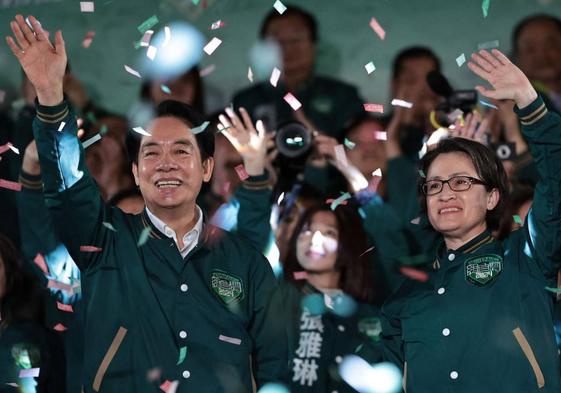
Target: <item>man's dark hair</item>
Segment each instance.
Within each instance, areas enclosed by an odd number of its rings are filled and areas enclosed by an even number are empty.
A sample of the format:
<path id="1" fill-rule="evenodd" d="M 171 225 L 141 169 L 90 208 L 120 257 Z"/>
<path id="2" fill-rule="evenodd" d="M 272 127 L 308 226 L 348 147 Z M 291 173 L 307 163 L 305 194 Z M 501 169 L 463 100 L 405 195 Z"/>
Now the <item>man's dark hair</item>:
<path id="1" fill-rule="evenodd" d="M 512 38 L 512 50 L 514 51 L 514 55 L 517 56 L 518 48 L 518 42 L 521 34 L 524 29 L 530 24 L 536 22 L 549 22 L 555 25 L 561 35 L 561 20 L 553 15 L 543 14 L 536 14 L 527 17 L 520 21 L 515 27 L 513 31 Z"/>
<path id="2" fill-rule="evenodd" d="M 194 128 L 200 126 L 206 119 L 190 105 L 174 100 L 164 100 L 156 108 L 155 118 L 168 117 L 176 118 L 183 122 L 190 128 Z M 203 132 L 199 132 L 195 136 L 200 153 L 202 162 L 214 155 L 215 146 L 214 139 L 214 134 L 211 127 L 207 127 Z M 134 131 L 128 131 L 126 139 L 126 147 L 129 160 L 133 163 L 138 164 L 138 157 L 142 136 Z"/>
<path id="3" fill-rule="evenodd" d="M 437 147 L 427 153 L 422 159 L 420 165 L 423 174 L 427 174 L 432 163 L 439 155 L 447 153 L 462 153 L 470 158 L 480 180 L 484 181 L 487 192 L 493 189 L 498 189 L 499 195 L 499 200 L 495 208 L 487 212 L 486 217 L 486 221 L 488 229 L 493 230 L 498 229 L 502 213 L 507 203 L 508 189 L 507 175 L 501 162 L 494 152 L 482 144 L 474 141 L 462 138 L 449 138 L 439 142 Z M 418 184 L 418 190 L 421 201 L 421 207 L 425 213 L 427 210 L 426 197 L 422 191 L 422 184 L 427 180 L 420 176 Z"/>
<path id="4" fill-rule="evenodd" d="M 421 58 L 427 58 L 431 60 L 435 63 L 435 70 L 440 72 L 441 68 L 441 64 L 439 59 L 436 55 L 431 49 L 427 47 L 417 46 L 413 46 L 404 49 L 397 54 L 393 61 L 392 70 L 392 79 L 398 78 L 404 67 L 405 62 L 409 60 Z"/>
<path id="5" fill-rule="evenodd" d="M 337 256 L 334 267 L 340 272 L 339 288 L 359 302 L 369 302 L 373 301 L 374 289 L 368 263 L 368 257 L 360 256 L 368 247 L 367 237 L 362 227 L 361 217 L 351 206 L 339 206 L 333 211 L 324 203 L 307 208 L 300 218 L 295 228 L 289 243 L 289 247 L 286 259 L 283 264 L 284 278 L 298 287 L 303 285 L 302 280 L 297 281 L 294 277 L 294 273 L 303 269 L 297 259 L 297 240 L 304 227 L 310 224 L 315 214 L 319 212 L 332 212 L 335 216 L 339 233 Z"/>
<path id="6" fill-rule="evenodd" d="M 294 16 L 301 18 L 304 23 L 307 27 L 309 31 L 312 42 L 316 43 L 318 40 L 318 33 L 317 22 L 314 16 L 301 8 L 291 5 L 287 5 L 287 9 L 285 11 L 282 15 L 278 13 L 275 9 L 272 9 L 265 17 L 261 25 L 259 36 L 262 40 L 266 38 L 267 31 L 271 22 L 278 19 Z"/>

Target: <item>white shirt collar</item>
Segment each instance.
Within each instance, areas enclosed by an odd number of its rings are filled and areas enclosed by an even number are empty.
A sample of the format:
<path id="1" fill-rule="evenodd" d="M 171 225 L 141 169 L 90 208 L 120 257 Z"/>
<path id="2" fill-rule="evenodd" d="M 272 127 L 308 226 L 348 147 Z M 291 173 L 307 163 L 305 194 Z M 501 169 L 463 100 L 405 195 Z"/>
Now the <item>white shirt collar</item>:
<path id="1" fill-rule="evenodd" d="M 156 216 L 146 207 L 147 214 L 150 220 L 158 230 L 166 236 L 173 238 L 183 258 L 198 244 L 199 237 L 202 232 L 203 224 L 203 215 L 202 211 L 198 205 L 196 205 L 196 213 L 198 217 L 196 224 L 189 232 L 184 235 L 183 239 L 184 249 L 179 249 L 176 232 L 164 222 Z"/>

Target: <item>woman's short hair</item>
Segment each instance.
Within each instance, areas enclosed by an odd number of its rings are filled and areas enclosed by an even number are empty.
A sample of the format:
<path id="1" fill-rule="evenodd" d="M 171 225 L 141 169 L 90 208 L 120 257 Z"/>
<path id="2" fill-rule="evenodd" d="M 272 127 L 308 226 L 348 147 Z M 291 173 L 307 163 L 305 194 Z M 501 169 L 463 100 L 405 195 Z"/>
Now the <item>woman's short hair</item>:
<path id="1" fill-rule="evenodd" d="M 368 247 L 367 238 L 362 226 L 361 218 L 353 207 L 347 206 L 338 206 L 333 212 L 328 205 L 322 203 L 308 208 L 303 214 L 296 226 L 289 243 L 289 248 L 286 259 L 283 263 L 284 278 L 297 286 L 303 286 L 302 281 L 295 280 L 294 273 L 303 270 L 297 258 L 297 242 L 302 229 L 311 222 L 315 214 L 321 212 L 330 212 L 335 216 L 338 228 L 339 236 L 335 269 L 340 272 L 339 288 L 357 300 L 364 302 L 372 302 L 374 295 L 374 290 L 367 256 L 361 256 Z"/>
<path id="2" fill-rule="evenodd" d="M 486 185 L 487 192 L 497 188 L 499 194 L 499 200 L 494 209 L 487 211 L 486 220 L 488 229 L 495 230 L 499 227 L 500 220 L 508 197 L 508 187 L 507 176 L 503 166 L 500 160 L 493 151 L 482 144 L 471 140 L 456 137 L 442 140 L 438 143 L 437 147 L 427 153 L 421 160 L 420 168 L 425 177 L 430 167 L 433 162 L 439 155 L 449 153 L 459 153 L 464 154 L 469 157 L 476 171 L 478 176 Z M 427 209 L 426 198 L 422 191 L 422 186 L 426 179 L 420 176 L 418 184 L 418 191 L 421 202 L 421 207 L 425 213 Z"/>

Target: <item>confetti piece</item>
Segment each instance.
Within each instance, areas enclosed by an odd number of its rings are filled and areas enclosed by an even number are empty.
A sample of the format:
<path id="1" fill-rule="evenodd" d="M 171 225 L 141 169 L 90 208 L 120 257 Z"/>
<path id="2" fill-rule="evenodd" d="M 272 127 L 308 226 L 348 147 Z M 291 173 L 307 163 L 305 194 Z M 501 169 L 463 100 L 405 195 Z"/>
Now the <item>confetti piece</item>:
<path id="1" fill-rule="evenodd" d="M 74 292 L 73 287 L 70 285 L 59 281 L 53 280 L 48 280 L 47 287 L 47 288 L 56 289 L 66 292 L 70 297 Z"/>
<path id="2" fill-rule="evenodd" d="M 281 74 L 281 71 L 276 67 L 275 67 L 272 72 L 270 79 L 270 82 L 272 86 L 277 87 L 277 84 Z"/>
<path id="3" fill-rule="evenodd" d="M 250 66 L 248 69 L 248 72 L 247 77 L 249 81 L 253 83 L 254 79 L 253 78 L 253 72 Z"/>
<path id="4" fill-rule="evenodd" d="M 289 92 L 284 97 L 285 102 L 287 102 L 291 107 L 294 111 L 296 111 L 302 107 L 302 105 L 299 101 L 293 94 Z"/>
<path id="5" fill-rule="evenodd" d="M 387 132 L 383 131 L 375 131 L 374 134 L 375 139 L 378 140 L 387 140 Z"/>
<path id="6" fill-rule="evenodd" d="M 73 311 L 72 305 L 68 304 L 64 304 L 57 301 L 57 307 L 59 310 L 72 313 Z"/>
<path id="7" fill-rule="evenodd" d="M 456 60 L 457 66 L 460 67 L 466 62 L 466 58 L 464 53 L 463 53 L 457 57 Z"/>
<path id="8" fill-rule="evenodd" d="M 384 108 L 382 104 L 369 103 L 365 103 L 364 105 L 363 103 L 364 109 L 365 111 L 369 112 L 382 113 L 384 112 Z"/>
<path id="9" fill-rule="evenodd" d="M 215 30 L 221 28 L 222 26 L 223 28 L 225 24 L 220 20 L 213 22 L 211 26 L 211 30 Z"/>
<path id="10" fill-rule="evenodd" d="M 143 127 L 134 127 L 133 130 L 134 131 L 142 135 L 147 136 L 151 136 L 151 134 L 144 130 Z"/>
<path id="11" fill-rule="evenodd" d="M 348 139 L 346 137 L 344 140 L 344 145 L 350 150 L 354 149 L 356 146 L 356 144 Z"/>
<path id="12" fill-rule="evenodd" d="M 83 12 L 94 12 L 94 2 L 80 2 L 80 11 Z"/>
<path id="13" fill-rule="evenodd" d="M 8 151 L 9 149 L 10 151 L 10 147 L 8 146 L 12 145 L 10 143 L 6 143 L 6 144 L 0 146 L 0 154 L 2 154 Z"/>
<path id="14" fill-rule="evenodd" d="M 377 18 L 372 17 L 370 22 L 370 26 L 379 37 L 382 40 L 386 39 L 385 38 L 385 34 L 386 34 L 384 30 L 381 26 L 376 19 Z"/>
<path id="15" fill-rule="evenodd" d="M 230 343 L 236 345 L 240 345 L 241 343 L 241 339 L 230 337 L 223 335 L 219 335 L 219 340 Z"/>
<path id="16" fill-rule="evenodd" d="M 497 40 L 493 40 L 495 41 L 490 41 L 478 44 L 478 48 L 479 50 L 486 49 L 496 48 L 499 47 L 499 41 Z"/>
<path id="17" fill-rule="evenodd" d="M 111 223 L 107 222 L 102 222 L 102 225 L 108 229 L 112 231 L 117 232 L 117 231 L 113 226 Z"/>
<path id="18" fill-rule="evenodd" d="M 330 207 L 330 208 L 332 211 L 334 210 L 340 205 L 344 202 L 351 198 L 351 197 L 350 193 L 347 192 L 345 193 L 336 199 L 331 202 Z"/>
<path id="19" fill-rule="evenodd" d="M 161 375 L 161 369 L 156 367 L 156 368 L 149 369 L 147 372 L 147 380 L 150 382 L 154 382 L 160 379 Z"/>
<path id="20" fill-rule="evenodd" d="M 297 272 L 293 272 L 293 279 L 296 280 L 306 280 L 308 276 L 306 271 L 299 271 Z"/>
<path id="21" fill-rule="evenodd" d="M 490 0 L 483 0 L 482 3 L 481 8 L 482 6 L 482 12 L 485 19 L 488 15 L 488 13 L 490 2 Z"/>
<path id="22" fill-rule="evenodd" d="M 147 50 L 146 55 L 150 60 L 154 60 L 155 57 L 157 53 L 158 48 L 154 46 L 150 45 Z"/>
<path id="23" fill-rule="evenodd" d="M 413 219 L 409 222 L 414 225 L 419 225 L 421 221 L 421 217 L 417 217 Z"/>
<path id="24" fill-rule="evenodd" d="M 95 135 L 82 143 L 82 147 L 85 149 L 92 145 L 93 144 L 98 141 L 102 138 L 100 134 L 99 133 Z"/>
<path id="25" fill-rule="evenodd" d="M 152 30 L 147 30 L 143 35 L 143 36 L 140 42 L 140 46 L 143 47 L 148 47 L 150 43 L 152 37 L 154 33 L 154 31 Z"/>
<path id="26" fill-rule="evenodd" d="M 556 294 L 561 294 L 561 288 L 545 287 L 546 290 Z"/>
<path id="27" fill-rule="evenodd" d="M 520 225 L 523 225 L 524 224 L 523 221 L 519 215 L 513 215 L 514 222 Z"/>
<path id="28" fill-rule="evenodd" d="M 491 108 L 499 110 L 497 109 L 500 109 L 496 106 L 488 102 L 483 100 L 479 100 L 479 103 L 483 105 Z"/>
<path id="29" fill-rule="evenodd" d="M 197 127 L 191 129 L 191 132 L 196 135 L 202 132 L 207 128 L 210 123 L 209 121 L 206 121 Z"/>
<path id="30" fill-rule="evenodd" d="M 413 107 L 413 103 L 399 99 L 394 99 L 391 101 L 391 105 L 393 106 L 397 106 L 407 108 L 409 109 Z"/>
<path id="31" fill-rule="evenodd" d="M 142 246 L 146 243 L 149 237 L 150 231 L 150 227 L 145 227 L 142 231 L 140 235 L 137 243 L 137 247 L 141 247 Z"/>
<path id="32" fill-rule="evenodd" d="M 167 47 L 171 39 L 171 29 L 167 26 L 165 26 L 164 29 L 164 37 L 165 35 L 164 42 L 162 43 L 162 47 Z"/>
<path id="33" fill-rule="evenodd" d="M 216 67 L 215 64 L 212 64 L 202 69 L 199 73 L 200 77 L 205 77 L 209 75 L 214 71 Z"/>
<path id="34" fill-rule="evenodd" d="M 411 279 L 422 282 L 426 282 L 429 278 L 428 273 L 410 267 L 404 266 L 403 266 L 399 269 L 402 274 Z"/>
<path id="35" fill-rule="evenodd" d="M 180 348 L 180 351 L 178 360 L 177 365 L 180 365 L 184 360 L 186 356 L 187 352 L 187 347 L 184 346 Z"/>
<path id="36" fill-rule="evenodd" d="M 348 163 L 344 148 L 344 145 L 340 144 L 334 147 L 335 158 L 338 163 L 344 167 L 348 167 Z"/>
<path id="37" fill-rule="evenodd" d="M 161 91 L 165 93 L 166 94 L 171 94 L 171 90 L 167 85 L 163 84 L 161 84 L 160 87 Z"/>
<path id="38" fill-rule="evenodd" d="M 223 41 L 216 37 L 213 37 L 212 40 L 207 43 L 203 49 L 205 53 L 210 56 L 218 47 L 222 42 Z"/>
<path id="39" fill-rule="evenodd" d="M 89 48 L 95 36 L 95 31 L 88 31 L 85 36 L 82 42 L 82 47 L 86 49 Z"/>
<path id="40" fill-rule="evenodd" d="M 454 111 L 447 115 L 448 119 L 451 123 L 454 123 L 459 117 L 463 115 L 463 111 L 459 109 L 455 109 Z"/>
<path id="41" fill-rule="evenodd" d="M 381 181 L 382 177 L 382 173 L 380 168 L 378 168 L 378 169 L 372 172 L 372 176 L 369 181 L 368 188 L 369 191 L 373 192 L 377 192 L 377 189 Z"/>
<path id="42" fill-rule="evenodd" d="M 418 172 L 420 177 L 425 178 L 426 178 L 426 175 L 422 169 L 419 169 Z"/>
<path id="43" fill-rule="evenodd" d="M 250 177 L 249 176 L 247 173 L 243 164 L 240 164 L 234 168 L 238 176 L 243 182 L 245 180 Z"/>
<path id="44" fill-rule="evenodd" d="M 66 124 L 65 122 L 61 122 L 58 128 L 58 132 L 62 132 Z"/>
<path id="45" fill-rule="evenodd" d="M 280 0 L 276 0 L 273 6 L 278 13 L 282 15 L 286 10 L 287 8 Z"/>
<path id="46" fill-rule="evenodd" d="M 38 253 L 35 257 L 34 259 L 34 263 L 38 266 L 45 275 L 49 275 L 49 271 L 44 258 L 41 254 Z"/>
<path id="47" fill-rule="evenodd" d="M 177 389 L 177 387 L 179 383 L 177 380 L 171 382 L 167 380 L 165 382 L 160 385 L 160 389 L 166 393 L 175 393 Z"/>
<path id="48" fill-rule="evenodd" d="M 373 246 L 369 248 L 362 253 L 359 257 L 359 258 L 373 250 L 374 250 L 375 246 Z"/>
<path id="49" fill-rule="evenodd" d="M 141 76 L 139 72 L 130 67 L 126 65 L 124 65 L 125 70 L 130 74 L 139 78 L 141 78 Z"/>
<path id="50" fill-rule="evenodd" d="M 61 332 L 63 332 L 67 330 L 67 329 L 63 324 L 59 323 L 57 324 L 52 328 L 56 331 Z"/>
<path id="51" fill-rule="evenodd" d="M 143 34 L 149 30 L 159 22 L 157 16 L 153 15 L 142 23 L 142 24 L 137 27 L 139 32 Z"/>
<path id="52" fill-rule="evenodd" d="M 29 369 L 24 369 L 20 370 L 19 374 L 19 378 L 32 378 L 39 377 L 40 373 L 40 368 L 31 368 Z"/>
<path id="53" fill-rule="evenodd" d="M 95 246 L 91 246 L 85 245 L 84 246 L 80 246 L 80 251 L 83 252 L 101 252 L 102 250 L 103 249 Z"/>
<path id="54" fill-rule="evenodd" d="M 372 61 L 371 61 L 364 66 L 368 75 L 369 75 L 376 70 L 376 68 Z"/>
<path id="55" fill-rule="evenodd" d="M 2 179 L 0 179 L 0 188 L 4 188 L 9 189 L 15 191 L 21 191 L 21 187 L 23 186 L 19 183 Z"/>

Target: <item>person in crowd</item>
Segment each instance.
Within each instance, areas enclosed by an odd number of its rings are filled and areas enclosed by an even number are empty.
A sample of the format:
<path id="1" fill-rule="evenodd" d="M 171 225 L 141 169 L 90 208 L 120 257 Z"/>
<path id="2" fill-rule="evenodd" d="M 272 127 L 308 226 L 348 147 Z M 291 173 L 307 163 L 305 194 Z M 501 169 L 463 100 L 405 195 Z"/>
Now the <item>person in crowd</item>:
<path id="1" fill-rule="evenodd" d="M 38 281 L 24 266 L 18 252 L 12 242 L 5 236 L 0 233 L 0 311 L 1 315 L 0 326 L 0 392 L 21 392 L 30 393 L 41 392 L 50 393 L 65 392 L 65 362 L 61 342 L 55 334 L 44 327 L 44 305 L 45 295 L 40 288 Z"/>
<path id="2" fill-rule="evenodd" d="M 178 391 L 222 392 L 227 391 L 243 392 L 251 390 L 253 380 L 258 388 L 269 382 L 281 379 L 286 371 L 286 334 L 277 319 L 283 312 L 273 274 L 265 258 L 242 239 L 218 230 L 204 223 L 202 212 L 195 202 L 202 183 L 209 181 L 213 170 L 214 134 L 209 132 L 191 133 L 204 122 L 202 116 L 186 104 L 171 100 L 162 102 L 156 109 L 156 116 L 146 127 L 147 135 L 128 133 L 136 140 L 137 152 L 133 157 L 133 175 L 147 205 L 142 214 L 130 215 L 105 205 L 85 164 L 84 152 L 76 135 L 77 129 L 75 118 L 63 95 L 62 82 L 67 59 L 62 33 L 58 30 L 52 45 L 35 17 L 29 16 L 32 29 L 19 14 L 10 25 L 15 38 L 7 37 L 7 43 L 37 91 L 37 115 L 34 126 L 46 202 L 62 240 L 82 272 L 83 295 L 87 302 L 84 350 L 84 390 L 153 392 L 160 386 L 174 385 Z"/>
<path id="3" fill-rule="evenodd" d="M 507 180 L 503 166 L 493 152 L 480 143 L 461 138 L 446 139 L 425 155 L 421 162 L 420 190 L 425 214 L 411 226 L 419 227 L 420 241 L 428 244 L 433 256 L 430 263 L 418 268 L 415 280 L 407 280 L 390 298 L 382 308 L 382 340 L 384 355 L 404 371 L 404 387 L 408 392 L 427 391 L 519 391 L 552 392 L 560 390 L 559 361 L 552 325 L 552 295 L 543 288 L 555 286 L 561 253 L 561 222 L 558 193 L 561 187 L 561 158 L 559 154 L 561 118 L 548 110 L 526 76 L 498 50 L 490 52 L 483 50 L 473 54 L 468 68 L 490 84 L 492 88 L 475 87 L 481 94 L 492 99 L 514 101 L 516 112 L 522 125 L 522 131 L 537 165 L 541 180 L 536 185 L 533 203 L 523 228 L 514 232 L 503 241 L 495 240 L 490 234 L 498 225 L 507 197 Z"/>

